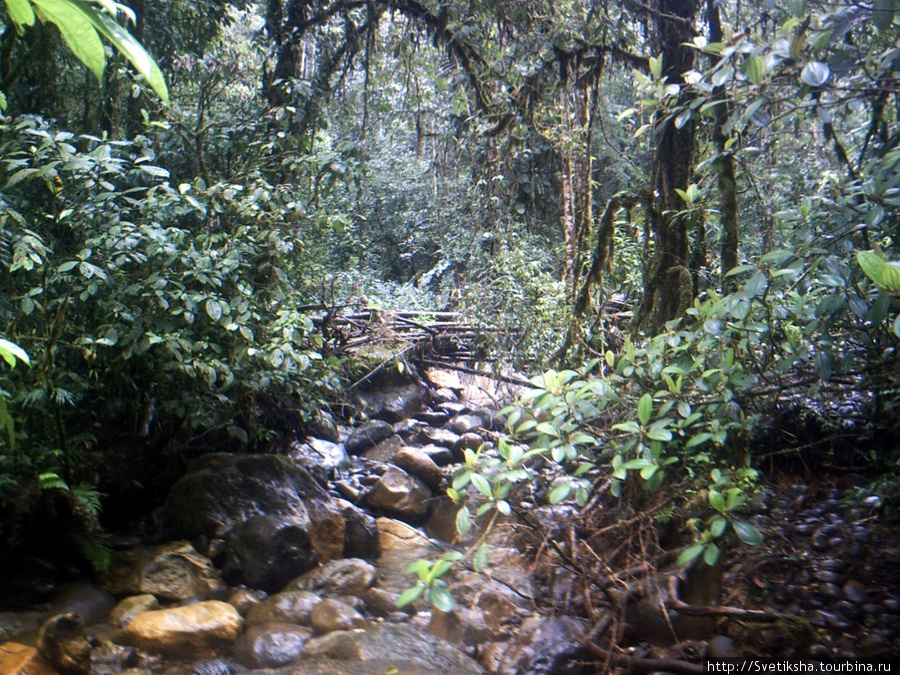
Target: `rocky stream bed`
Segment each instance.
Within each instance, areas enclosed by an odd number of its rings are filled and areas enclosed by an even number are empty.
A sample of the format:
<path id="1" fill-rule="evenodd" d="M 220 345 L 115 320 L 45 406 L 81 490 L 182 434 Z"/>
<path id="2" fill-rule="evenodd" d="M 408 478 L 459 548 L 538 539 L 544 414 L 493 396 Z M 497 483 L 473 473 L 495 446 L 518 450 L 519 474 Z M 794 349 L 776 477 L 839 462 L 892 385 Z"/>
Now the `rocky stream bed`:
<path id="1" fill-rule="evenodd" d="M 767 535 L 764 546 L 738 549 L 713 568 L 655 570 L 633 586 L 603 568 L 602 551 L 595 570 L 611 579 L 594 598 L 569 567 L 551 555 L 536 563 L 534 543 L 573 532 L 580 515 L 571 507 L 524 503 L 530 517 L 493 529 L 490 573 L 480 575 L 464 567 L 449 582 L 456 604 L 451 612 L 437 611 L 421 599 L 399 610 L 396 598 L 413 582 L 405 571 L 410 562 L 453 550 L 455 508 L 443 494 L 450 466 L 464 449 L 496 442 L 498 398 L 444 373 L 428 385 L 405 383 L 361 395 L 359 404 L 371 420 L 354 428 L 321 423 L 315 436 L 268 455 L 208 454 L 193 460 L 160 509 L 129 531 L 116 534 L 114 563 L 106 574 L 59 585 L 55 598 L 47 604 L 0 612 L 0 675 L 83 675 L 130 674 L 237 675 L 250 672 L 320 674 L 490 673 L 494 674 L 589 673 L 626 668 L 698 672 L 705 657 L 740 656 L 886 657 L 900 655 L 900 546 L 895 531 L 880 519 L 878 496 L 853 500 L 856 477 L 815 482 L 790 474 L 768 485 L 756 503 L 754 521 Z"/>

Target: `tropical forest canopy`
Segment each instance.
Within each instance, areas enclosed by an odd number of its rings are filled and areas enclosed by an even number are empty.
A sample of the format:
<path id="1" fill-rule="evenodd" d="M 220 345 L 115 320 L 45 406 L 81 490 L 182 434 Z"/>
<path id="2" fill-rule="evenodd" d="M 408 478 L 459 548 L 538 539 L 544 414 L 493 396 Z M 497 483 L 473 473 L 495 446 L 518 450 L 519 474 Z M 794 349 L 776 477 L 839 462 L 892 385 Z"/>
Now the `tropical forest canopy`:
<path id="1" fill-rule="evenodd" d="M 60 0 L 7 0 L 0 18 L 0 161 L 0 244 L 4 356 L 0 466 L 3 539 L 13 542 L 50 493 L 77 529 L 92 529 L 101 495 L 157 500 L 182 459 L 212 448 L 263 450 L 339 403 L 352 366 L 336 355 L 334 336 L 309 308 L 372 307 L 462 311 L 485 327 L 484 361 L 534 374 L 554 368 L 539 384 L 547 392 L 511 430 L 565 466 L 553 499 L 588 498 L 591 471 L 606 471 L 623 494 L 632 479 L 655 491 L 666 481 L 709 488 L 710 519 L 691 554 L 710 557 L 734 504 L 714 495 L 739 495 L 755 477 L 758 421 L 786 402 L 817 401 L 814 436 L 768 438 L 783 446 L 811 444 L 822 462 L 842 453 L 878 472 L 897 470 L 895 438 L 900 317 L 897 212 L 900 205 L 899 30 L 895 2 L 632 0 L 316 0 L 131 2 L 134 22 L 119 8 Z M 117 47 L 98 62 L 59 7 L 72 5 L 114 16 L 155 59 L 158 69 L 133 70 L 140 59 L 112 33 L 95 36 Z M 826 421 L 829 405 L 856 400 L 859 423 L 836 432 Z M 735 520 L 738 537 L 752 543 L 758 535 Z M 33 7 L 34 21 L 22 21 L 23 6 Z"/>

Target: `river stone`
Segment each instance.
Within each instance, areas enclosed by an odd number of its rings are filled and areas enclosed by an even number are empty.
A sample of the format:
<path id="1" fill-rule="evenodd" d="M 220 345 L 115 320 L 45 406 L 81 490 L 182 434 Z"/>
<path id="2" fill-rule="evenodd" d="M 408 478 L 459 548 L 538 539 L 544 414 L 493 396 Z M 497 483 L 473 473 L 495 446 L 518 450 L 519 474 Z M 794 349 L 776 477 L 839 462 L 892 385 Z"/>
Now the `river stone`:
<path id="1" fill-rule="evenodd" d="M 432 611 L 427 631 L 432 634 L 453 644 L 472 646 L 484 644 L 494 637 L 498 624 L 489 624 L 482 610 L 478 608 L 468 608 L 456 606 L 449 612 L 444 612 L 436 609 Z"/>
<path id="2" fill-rule="evenodd" d="M 422 532 L 408 524 L 392 518 L 381 517 L 376 520 L 379 536 L 379 541 L 383 551 L 396 550 L 403 550 L 414 548 L 431 547 L 431 542 Z"/>
<path id="3" fill-rule="evenodd" d="M 288 455 L 292 460 L 305 467 L 323 471 L 327 474 L 336 469 L 348 465 L 350 460 L 344 446 L 339 443 L 312 437 L 302 442 L 296 442 L 291 445 Z"/>
<path id="4" fill-rule="evenodd" d="M 460 436 L 454 445 L 454 449 L 461 452 L 467 449 L 476 450 L 483 446 L 485 442 L 483 437 L 477 433 L 473 432 L 467 432 Z"/>
<path id="5" fill-rule="evenodd" d="M 343 555 L 345 523 L 336 501 L 319 484 L 308 471 L 286 458 L 273 455 L 233 455 L 217 453 L 202 456 L 191 465 L 189 473 L 174 484 L 166 500 L 164 510 L 165 521 L 177 534 L 190 538 L 204 536 L 211 538 L 222 538 L 237 524 L 258 516 L 294 518 L 309 522 L 309 540 L 319 562 L 339 558 Z"/>
<path id="6" fill-rule="evenodd" d="M 395 624 L 379 624 L 362 631 L 338 631 L 308 641 L 303 653 L 304 660 L 324 657 L 344 661 L 380 661 L 409 663 L 434 672 L 483 673 L 478 663 L 447 642 L 411 626 Z"/>
<path id="7" fill-rule="evenodd" d="M 425 410 L 416 413 L 415 418 L 418 421 L 427 425 L 431 425 L 436 427 L 445 424 L 450 419 L 451 415 L 444 411 Z M 420 434 L 422 430 L 420 426 Z"/>
<path id="8" fill-rule="evenodd" d="M 362 558 L 373 559 L 378 557 L 381 551 L 378 536 L 378 531 L 375 518 L 348 501 L 344 500 L 337 500 L 345 521 L 344 558 Z"/>
<path id="9" fill-rule="evenodd" d="M 0 674 L 5 675 L 59 675 L 39 654 L 36 648 L 13 642 L 7 642 L 0 645 Z"/>
<path id="10" fill-rule="evenodd" d="M 268 597 L 267 593 L 258 589 L 238 588 L 233 591 L 228 598 L 227 602 L 237 609 L 242 616 L 246 616 L 250 610 Z"/>
<path id="11" fill-rule="evenodd" d="M 100 578 L 105 589 L 117 596 L 145 594 L 151 594 L 162 600 L 179 601 L 195 598 L 204 598 L 225 588 L 216 570 L 209 559 L 197 552 L 188 541 L 176 541 L 145 550 L 133 550 L 116 555 L 109 570 Z"/>
<path id="12" fill-rule="evenodd" d="M 392 425 L 382 420 L 373 420 L 355 429 L 351 434 L 345 443 L 346 451 L 351 454 L 360 454 L 378 443 L 394 434 L 394 429 Z"/>
<path id="13" fill-rule="evenodd" d="M 114 625 L 120 628 L 125 626 L 138 615 L 144 612 L 159 609 L 159 601 L 153 594 L 141 594 L 128 597 L 123 599 L 114 607 L 109 616 L 109 622 Z"/>
<path id="14" fill-rule="evenodd" d="M 419 420 L 412 418 L 405 419 L 393 425 L 394 433 L 404 439 L 409 439 L 414 437 L 421 433 L 423 425 Z"/>
<path id="15" fill-rule="evenodd" d="M 420 449 L 426 454 L 439 466 L 445 466 L 452 463 L 455 458 L 453 451 L 449 448 L 431 443 L 429 443 L 422 446 Z"/>
<path id="16" fill-rule="evenodd" d="M 305 590 L 289 590 L 275 594 L 256 605 L 247 614 L 247 625 L 258 625 L 268 623 L 281 623 L 309 625 L 312 609 L 323 600 L 320 595 Z"/>
<path id="17" fill-rule="evenodd" d="M 411 521 L 421 521 L 426 517 L 432 495 L 431 491 L 424 482 L 395 466 L 388 466 L 383 474 L 366 494 L 363 501 L 369 507 L 398 518 Z"/>
<path id="18" fill-rule="evenodd" d="M 129 623 L 122 633 L 124 639 L 136 647 L 172 658 L 199 659 L 213 657 L 232 648 L 244 626 L 244 622 L 237 610 L 227 603 L 218 601 L 207 601 L 191 605 L 145 612 L 139 615 Z"/>
<path id="19" fill-rule="evenodd" d="M 308 517 L 256 516 L 234 526 L 226 538 L 226 559 L 222 569 L 224 578 L 231 583 L 244 583 L 251 587 L 273 592 L 280 590 L 291 578 L 314 567 L 318 560 L 310 539 L 311 524 Z"/>
<path id="20" fill-rule="evenodd" d="M 462 435 L 483 428 L 484 423 L 481 417 L 477 415 L 469 413 L 465 413 L 456 416 L 446 424 L 446 428 L 461 436 Z"/>
<path id="21" fill-rule="evenodd" d="M 329 596 L 346 595 L 360 595 L 374 583 L 376 568 L 362 559 L 343 559 L 330 562 L 295 579 L 289 584 L 285 590 L 292 591 L 307 591 Z"/>
<path id="22" fill-rule="evenodd" d="M 425 443 L 429 443 L 445 447 L 450 449 L 454 448 L 459 439 L 459 435 L 447 429 L 428 427 L 422 431 L 419 441 Z"/>
<path id="23" fill-rule="evenodd" d="M 250 627 L 239 639 L 235 647 L 234 658 L 241 664 L 253 669 L 278 667 L 290 663 L 300 657 L 306 642 L 315 634 L 308 628 L 289 624 L 267 623 Z"/>
<path id="24" fill-rule="evenodd" d="M 502 643 L 493 643 L 483 650 L 482 662 L 491 664 L 490 670 L 493 675 L 543 675 L 547 673 L 591 673 L 595 671 L 577 663 L 589 659 L 582 641 L 585 629 L 579 621 L 570 617 L 548 618 L 532 618 L 523 623 L 512 640 Z"/>
<path id="25" fill-rule="evenodd" d="M 39 630 L 36 647 L 40 656 L 61 675 L 88 675 L 91 670 L 91 648 L 83 621 L 79 615 L 71 613 L 52 616 L 46 620 Z"/>
<path id="26" fill-rule="evenodd" d="M 85 626 L 89 626 L 106 621 L 109 613 L 116 604 L 116 599 L 111 593 L 98 587 L 91 582 L 83 581 L 63 586 L 59 594 L 50 605 L 48 613 L 52 615 L 73 613 L 80 617 Z M 216 576 L 214 570 L 212 576 Z"/>
<path id="27" fill-rule="evenodd" d="M 457 392 L 450 388 L 446 387 L 440 387 L 432 393 L 432 402 L 435 404 L 454 402 L 458 402 L 459 398 Z"/>
<path id="28" fill-rule="evenodd" d="M 325 634 L 337 631 L 348 631 L 365 625 L 365 618 L 355 609 L 342 601 L 332 598 L 327 598 L 321 602 L 314 608 L 310 618 L 311 624 L 317 634 Z"/>
<path id="29" fill-rule="evenodd" d="M 382 387 L 368 391 L 357 390 L 354 397 L 362 410 L 369 418 L 383 420 L 393 423 L 409 417 L 422 408 L 426 401 L 428 391 L 422 384 L 416 382 L 392 386 Z"/>
<path id="30" fill-rule="evenodd" d="M 443 478 L 442 471 L 435 461 L 422 449 L 414 447 L 404 446 L 394 455 L 393 462 L 408 473 L 420 479 L 433 489 L 438 488 Z"/>
<path id="31" fill-rule="evenodd" d="M 393 461 L 396 454 L 403 447 L 404 443 L 400 436 L 395 434 L 381 441 L 373 447 L 368 449 L 362 453 L 365 458 L 373 461 L 385 463 Z"/>

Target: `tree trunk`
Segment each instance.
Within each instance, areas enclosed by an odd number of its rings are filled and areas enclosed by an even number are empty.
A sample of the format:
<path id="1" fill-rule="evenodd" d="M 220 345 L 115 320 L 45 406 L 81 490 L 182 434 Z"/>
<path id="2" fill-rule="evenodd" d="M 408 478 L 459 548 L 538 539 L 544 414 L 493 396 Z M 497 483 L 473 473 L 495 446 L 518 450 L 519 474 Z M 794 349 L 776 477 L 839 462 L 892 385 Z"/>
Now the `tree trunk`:
<path id="1" fill-rule="evenodd" d="M 675 190 L 687 190 L 693 170 L 695 149 L 695 125 L 690 120 L 679 129 L 670 118 L 659 113 L 654 122 L 656 143 L 654 151 L 653 182 L 653 202 L 648 215 L 655 248 L 645 291 L 641 322 L 653 328 L 659 328 L 666 322 L 678 316 L 690 306 L 693 297 L 688 222 L 680 214 L 687 206 Z M 695 34 L 693 27 L 699 7 L 697 0 L 658 0 L 655 17 L 657 48 L 663 59 L 663 73 L 669 84 L 682 84 L 682 74 L 694 68 L 695 50 L 682 45 L 690 42 Z"/>

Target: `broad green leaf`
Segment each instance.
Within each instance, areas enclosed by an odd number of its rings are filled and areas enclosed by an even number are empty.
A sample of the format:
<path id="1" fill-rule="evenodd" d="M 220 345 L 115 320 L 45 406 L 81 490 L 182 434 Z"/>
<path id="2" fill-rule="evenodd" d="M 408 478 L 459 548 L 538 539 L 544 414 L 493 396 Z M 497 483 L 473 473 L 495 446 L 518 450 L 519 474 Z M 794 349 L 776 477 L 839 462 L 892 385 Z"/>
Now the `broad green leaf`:
<path id="1" fill-rule="evenodd" d="M 886 263 L 884 259 L 874 251 L 857 251 L 857 260 L 863 271 L 869 279 L 880 286 L 884 286 L 882 279 L 883 273 Z"/>
<path id="2" fill-rule="evenodd" d="M 708 565 L 712 566 L 718 561 L 719 557 L 719 550 L 718 546 L 714 543 L 709 543 L 706 547 L 704 551 L 704 562 Z"/>
<path id="3" fill-rule="evenodd" d="M 728 522 L 724 517 L 717 515 L 712 520 L 710 524 L 710 535 L 714 538 L 720 537 L 726 530 Z"/>
<path id="4" fill-rule="evenodd" d="M 106 63 L 105 49 L 91 19 L 79 5 L 69 0 L 32 0 L 35 10 L 42 21 L 52 23 L 56 25 L 65 41 L 76 57 L 97 77 L 98 81 L 102 81 Z M 90 13 L 97 14 L 97 10 L 87 6 Z"/>
<path id="5" fill-rule="evenodd" d="M 18 360 L 30 365 L 30 359 L 27 353 L 21 347 L 14 343 L 5 339 L 0 338 L 0 355 L 11 367 L 15 366 Z"/>
<path id="6" fill-rule="evenodd" d="M 811 61 L 802 69 L 800 77 L 802 82 L 812 87 L 818 87 L 824 85 L 830 77 L 831 73 L 829 66 L 823 62 L 817 61 Z"/>
<path id="7" fill-rule="evenodd" d="M 209 298 L 205 304 L 205 310 L 210 319 L 215 322 L 221 318 L 223 314 L 223 310 L 221 305 L 215 298 Z"/>
<path id="8" fill-rule="evenodd" d="M 443 612 L 449 612 L 453 609 L 454 603 L 452 595 L 444 588 L 438 587 L 434 587 L 429 590 L 428 595 L 428 599 L 434 607 Z"/>
<path id="9" fill-rule="evenodd" d="M 764 57 L 760 56 L 752 56 L 745 61 L 741 66 L 741 70 L 750 80 L 754 84 L 759 85 L 764 81 L 766 72 L 766 62 Z"/>
<path id="10" fill-rule="evenodd" d="M 456 529 L 458 533 L 461 537 L 466 537 L 471 529 L 471 516 L 467 507 L 462 507 L 457 513 L 455 521 Z"/>
<path id="11" fill-rule="evenodd" d="M 482 543 L 478 548 L 473 558 L 473 567 L 476 572 L 480 573 L 484 572 L 487 568 L 489 560 L 490 548 L 487 543 Z"/>
<path id="12" fill-rule="evenodd" d="M 647 466 L 640 470 L 640 475 L 643 480 L 649 480 L 656 475 L 660 468 L 659 466 L 654 464 L 655 465 Z"/>
<path id="13" fill-rule="evenodd" d="M 677 560 L 678 566 L 683 566 L 700 556 L 704 552 L 705 546 L 703 543 L 698 543 L 691 546 L 680 554 Z"/>
<path id="14" fill-rule="evenodd" d="M 631 421 L 627 422 L 616 424 L 612 426 L 612 429 L 626 432 L 631 433 L 639 433 L 640 429 L 639 425 L 636 422 Z"/>
<path id="15" fill-rule="evenodd" d="M 720 492 L 716 490 L 709 490 L 708 500 L 713 509 L 722 512 L 725 508 L 725 500 L 724 495 Z"/>
<path id="16" fill-rule="evenodd" d="M 15 25 L 18 33 L 22 35 L 24 27 L 33 25 L 35 21 L 35 16 L 29 0 L 5 0 L 10 17 Z"/>
<path id="17" fill-rule="evenodd" d="M 881 285 L 889 291 L 893 293 L 900 293 L 900 265 L 896 262 L 892 261 L 886 263 L 882 276 L 883 283 Z"/>
<path id="18" fill-rule="evenodd" d="M 889 29 L 893 24 L 898 5 L 897 0 L 875 0 L 872 11 L 872 20 L 878 30 L 883 32 Z"/>
<path id="19" fill-rule="evenodd" d="M 401 593 L 396 602 L 396 607 L 401 608 L 409 604 L 421 596 L 426 587 L 421 584 L 417 584 L 417 585 L 407 589 Z"/>
<path id="20" fill-rule="evenodd" d="M 480 474 L 474 473 L 471 477 L 471 481 L 474 487 L 480 492 L 487 497 L 492 497 L 492 491 L 489 482 Z"/>
<path id="21" fill-rule="evenodd" d="M 758 545 L 762 543 L 763 539 L 761 532 L 754 525 L 740 521 L 734 521 L 733 524 L 734 529 L 738 537 L 745 543 L 751 545 Z"/>
<path id="22" fill-rule="evenodd" d="M 548 501 L 552 504 L 558 504 L 566 499 L 571 494 L 572 487 L 569 482 L 559 484 L 552 488 L 548 495 Z"/>
<path id="23" fill-rule="evenodd" d="M 640 424 L 646 426 L 649 422 L 651 417 L 653 404 L 652 397 L 649 393 L 645 393 L 639 401 L 637 409 L 638 417 Z"/>
<path id="24" fill-rule="evenodd" d="M 169 99 L 168 92 L 163 75 L 157 64 L 133 36 L 106 13 L 95 10 L 91 5 L 83 0 L 65 0 L 80 9 L 90 20 L 98 32 L 106 38 L 114 48 L 126 57 L 140 74 L 145 78 L 148 84 L 153 90 L 164 102 L 168 103 Z"/>
<path id="25" fill-rule="evenodd" d="M 670 430 L 663 428 L 651 428 L 647 433 L 647 437 L 652 440 L 664 442 L 671 441 L 673 436 L 672 432 Z"/>

